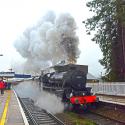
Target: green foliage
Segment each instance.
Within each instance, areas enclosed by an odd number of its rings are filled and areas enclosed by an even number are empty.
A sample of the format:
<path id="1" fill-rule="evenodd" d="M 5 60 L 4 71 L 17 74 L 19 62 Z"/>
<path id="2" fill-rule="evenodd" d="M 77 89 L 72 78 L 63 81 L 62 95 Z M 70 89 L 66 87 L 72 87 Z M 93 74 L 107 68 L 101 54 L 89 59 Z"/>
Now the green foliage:
<path id="1" fill-rule="evenodd" d="M 112 82 L 117 81 L 117 75 L 114 71 L 110 71 L 109 73 L 104 76 L 103 75 L 101 79 L 105 82 L 105 81 Z"/>
<path id="2" fill-rule="evenodd" d="M 115 76 L 113 72 L 113 64 L 114 60 L 112 55 L 113 53 L 112 49 L 114 44 L 115 44 L 118 42 L 119 34 L 119 28 L 118 30 L 119 23 L 124 22 L 125 22 L 125 16 L 122 15 L 125 15 L 125 11 L 122 10 L 125 10 L 125 6 L 123 6 L 121 0 L 91 0 L 91 1 L 87 3 L 87 7 L 89 7 L 90 11 L 91 11 L 95 14 L 94 16 L 90 18 L 85 21 L 84 22 L 87 30 L 86 31 L 88 35 L 89 33 L 90 35 L 91 31 L 96 31 L 96 33 L 93 38 L 92 41 L 94 41 L 98 44 L 99 44 L 101 50 L 103 54 L 103 58 L 99 60 L 100 64 L 106 69 L 106 76 L 111 77 L 108 79 L 114 79 L 114 75 Z"/>
<path id="3" fill-rule="evenodd" d="M 84 117 L 84 116 L 85 115 L 81 116 L 78 114 L 71 112 L 65 112 L 68 118 L 72 120 L 71 121 L 75 124 L 73 125 L 95 125 L 97 124 L 92 121 Z"/>

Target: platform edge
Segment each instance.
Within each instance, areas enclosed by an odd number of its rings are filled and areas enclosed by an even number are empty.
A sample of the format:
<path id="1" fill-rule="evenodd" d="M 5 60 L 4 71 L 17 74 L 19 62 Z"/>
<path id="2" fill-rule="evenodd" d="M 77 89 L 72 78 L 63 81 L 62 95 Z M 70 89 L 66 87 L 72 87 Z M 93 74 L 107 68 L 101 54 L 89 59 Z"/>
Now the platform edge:
<path id="1" fill-rule="evenodd" d="M 27 120 L 26 116 L 21 105 L 19 100 L 15 91 L 13 90 L 14 93 L 16 97 L 20 110 L 21 114 L 23 118 L 24 123 L 25 125 L 29 125 L 28 121 Z"/>

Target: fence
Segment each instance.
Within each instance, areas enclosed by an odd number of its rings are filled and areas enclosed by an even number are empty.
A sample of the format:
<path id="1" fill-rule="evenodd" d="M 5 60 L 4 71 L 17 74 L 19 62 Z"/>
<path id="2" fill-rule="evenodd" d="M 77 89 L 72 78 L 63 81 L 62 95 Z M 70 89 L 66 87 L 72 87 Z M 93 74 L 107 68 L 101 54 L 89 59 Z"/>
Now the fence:
<path id="1" fill-rule="evenodd" d="M 107 94 L 112 95 L 116 95 L 125 96 L 125 82 L 116 82 L 104 83 L 106 82 L 102 83 L 98 82 L 100 83 L 87 83 L 87 87 L 92 87 L 92 93 Z"/>

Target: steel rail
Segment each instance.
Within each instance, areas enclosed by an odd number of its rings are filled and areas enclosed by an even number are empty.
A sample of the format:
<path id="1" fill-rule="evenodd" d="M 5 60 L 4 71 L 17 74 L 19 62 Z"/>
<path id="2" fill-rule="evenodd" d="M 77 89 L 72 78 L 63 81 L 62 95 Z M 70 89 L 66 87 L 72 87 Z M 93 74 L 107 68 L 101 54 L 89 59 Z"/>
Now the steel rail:
<path id="1" fill-rule="evenodd" d="M 24 110 L 24 114 L 25 113 L 27 118 L 30 125 L 38 125 L 36 121 L 35 121 L 33 116 L 25 104 L 22 100 L 22 99 L 18 97 L 20 102 L 21 102 L 21 104 Z"/>
<path id="2" fill-rule="evenodd" d="M 64 123 L 52 114 L 49 112 L 43 109 L 38 108 L 40 107 L 35 106 L 33 101 L 31 99 L 27 98 L 20 98 L 21 104 L 23 105 L 25 112 L 27 116 L 27 117 L 33 122 L 28 124 L 33 125 L 65 125 Z"/>

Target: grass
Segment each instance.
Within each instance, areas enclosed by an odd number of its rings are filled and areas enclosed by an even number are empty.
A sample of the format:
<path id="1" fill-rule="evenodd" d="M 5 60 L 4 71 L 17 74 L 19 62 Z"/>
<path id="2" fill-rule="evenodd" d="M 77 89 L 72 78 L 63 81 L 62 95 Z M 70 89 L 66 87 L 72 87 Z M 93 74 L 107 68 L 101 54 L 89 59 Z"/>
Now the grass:
<path id="1" fill-rule="evenodd" d="M 84 116 L 79 116 L 81 115 L 71 112 L 64 112 L 68 115 L 66 116 L 73 121 L 74 125 L 95 125 L 97 124 L 92 121 L 88 119 L 84 118 Z"/>

